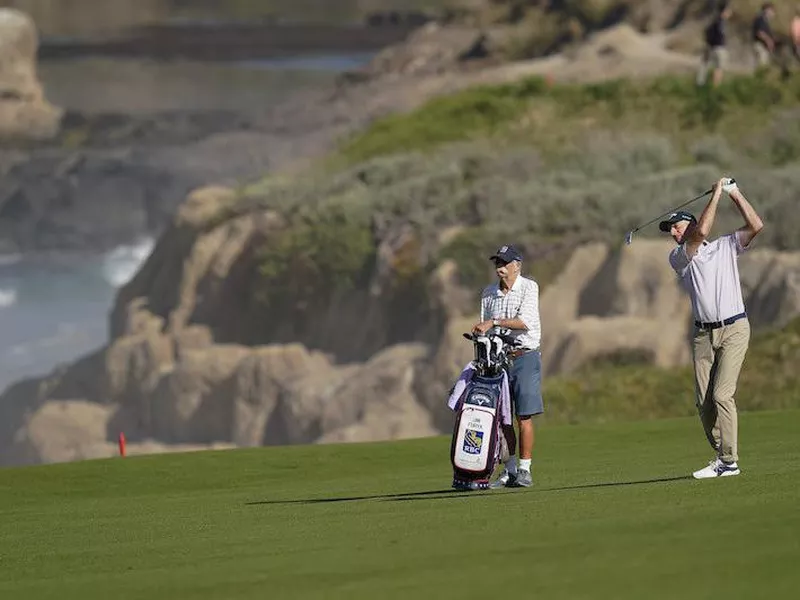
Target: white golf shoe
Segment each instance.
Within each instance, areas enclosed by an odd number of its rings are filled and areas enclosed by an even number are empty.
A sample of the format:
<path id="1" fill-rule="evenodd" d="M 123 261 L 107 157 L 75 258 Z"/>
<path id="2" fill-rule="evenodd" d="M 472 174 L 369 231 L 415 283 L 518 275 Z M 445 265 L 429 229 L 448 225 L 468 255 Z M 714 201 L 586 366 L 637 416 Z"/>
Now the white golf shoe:
<path id="1" fill-rule="evenodd" d="M 740 474 L 740 470 L 736 462 L 730 463 L 725 463 L 719 458 L 715 458 L 705 467 L 693 473 L 693 477 L 696 479 L 704 479 L 731 476 L 735 476 Z"/>

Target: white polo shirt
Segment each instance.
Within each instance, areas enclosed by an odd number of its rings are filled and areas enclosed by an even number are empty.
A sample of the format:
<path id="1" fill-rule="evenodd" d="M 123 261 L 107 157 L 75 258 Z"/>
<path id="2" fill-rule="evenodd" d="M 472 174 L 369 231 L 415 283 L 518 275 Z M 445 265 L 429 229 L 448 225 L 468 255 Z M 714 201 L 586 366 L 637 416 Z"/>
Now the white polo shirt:
<path id="1" fill-rule="evenodd" d="M 680 245 L 670 252 L 669 259 L 670 264 L 677 274 L 683 286 L 690 295 L 694 319 L 703 322 L 717 322 L 745 312 L 738 267 L 738 256 L 746 250 L 739 238 L 739 231 L 719 237 L 712 242 L 704 241 L 693 258 L 688 257 L 684 245 Z"/>
<path id="2" fill-rule="evenodd" d="M 500 291 L 499 282 L 487 286 L 482 292 L 481 301 L 480 320 L 501 319 L 512 319 L 519 318 L 527 326 L 528 330 L 508 330 L 510 336 L 515 337 L 522 347 L 530 350 L 539 349 L 541 337 L 541 328 L 539 308 L 539 291 L 538 284 L 533 280 L 519 275 L 507 294 Z"/>

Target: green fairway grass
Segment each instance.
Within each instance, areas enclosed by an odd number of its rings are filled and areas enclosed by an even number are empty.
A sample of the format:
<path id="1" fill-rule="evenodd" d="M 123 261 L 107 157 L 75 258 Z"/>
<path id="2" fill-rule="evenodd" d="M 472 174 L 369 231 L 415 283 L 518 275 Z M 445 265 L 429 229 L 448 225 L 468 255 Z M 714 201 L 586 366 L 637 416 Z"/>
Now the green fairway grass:
<path id="1" fill-rule="evenodd" d="M 489 598 L 508 595 L 526 598 L 794 598 L 800 582 L 800 435 L 800 411 L 745 413 L 740 416 L 740 477 L 695 482 L 687 476 L 711 458 L 698 421 L 694 418 L 600 425 L 542 426 L 538 432 L 533 489 L 470 493 L 450 492 L 449 437 L 389 443 L 265 448 L 136 457 L 0 470 L 0 599 L 125 599 L 360 598 Z"/>

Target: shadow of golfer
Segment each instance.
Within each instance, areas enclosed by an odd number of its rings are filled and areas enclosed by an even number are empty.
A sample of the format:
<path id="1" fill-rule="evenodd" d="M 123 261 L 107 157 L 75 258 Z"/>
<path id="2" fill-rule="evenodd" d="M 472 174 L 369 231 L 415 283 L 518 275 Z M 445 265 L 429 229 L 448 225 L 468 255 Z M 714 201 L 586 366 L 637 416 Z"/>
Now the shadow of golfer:
<path id="1" fill-rule="evenodd" d="M 551 488 L 547 488 L 540 491 L 549 491 L 547 492 L 558 491 L 574 490 L 609 487 L 615 487 L 635 485 L 641 485 L 661 483 L 666 483 L 693 479 L 691 475 L 690 475 L 642 480 L 614 482 L 607 482 L 584 484 Z"/>
<path id="2" fill-rule="evenodd" d="M 325 498 L 303 499 L 279 500 L 268 500 L 248 502 L 244 504 L 246 505 L 298 504 L 315 504 L 326 503 L 349 502 L 373 500 L 409 499 L 414 497 L 429 496 L 434 496 L 440 494 L 452 493 L 453 489 L 449 488 L 448 489 L 401 493 L 397 494 L 386 494 Z"/>
<path id="3" fill-rule="evenodd" d="M 575 490 L 598 488 L 653 484 L 673 482 L 692 479 L 691 475 L 674 477 L 631 481 L 605 482 L 548 488 L 538 488 L 534 486 L 529 488 L 512 488 L 499 491 L 492 491 L 480 493 L 472 492 L 453 492 L 451 489 L 447 495 L 438 495 L 426 498 L 398 495 L 383 500 L 392 501 L 439 500 L 443 499 L 468 498 L 477 496 L 486 497 L 500 497 L 506 493 L 544 493 Z"/>
<path id="4" fill-rule="evenodd" d="M 401 502 L 425 500 L 439 500 L 466 499 L 478 497 L 491 497 L 498 498 L 508 493 L 532 492 L 537 493 L 543 493 L 598 488 L 655 484 L 691 480 L 691 476 L 671 477 L 629 481 L 604 482 L 547 488 L 514 488 L 502 490 L 456 491 L 450 488 L 446 489 L 403 493 L 324 498 L 280 500 L 268 500 L 248 502 L 244 505 L 251 506 L 263 505 L 320 504 L 365 501 L 371 500 Z"/>

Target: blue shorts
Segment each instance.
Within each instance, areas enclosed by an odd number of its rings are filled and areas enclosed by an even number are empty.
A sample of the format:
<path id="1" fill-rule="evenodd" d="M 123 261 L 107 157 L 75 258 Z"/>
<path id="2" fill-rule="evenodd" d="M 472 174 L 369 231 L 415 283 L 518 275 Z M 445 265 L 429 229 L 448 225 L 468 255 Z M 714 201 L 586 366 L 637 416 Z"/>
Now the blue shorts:
<path id="1" fill-rule="evenodd" d="M 543 400 L 541 390 L 541 354 L 539 350 L 528 352 L 514 359 L 509 373 L 510 377 L 509 383 L 514 411 L 517 416 L 530 416 L 544 413 Z"/>

